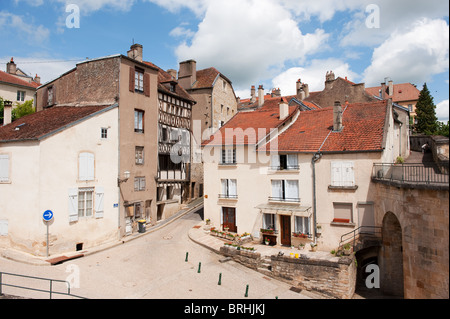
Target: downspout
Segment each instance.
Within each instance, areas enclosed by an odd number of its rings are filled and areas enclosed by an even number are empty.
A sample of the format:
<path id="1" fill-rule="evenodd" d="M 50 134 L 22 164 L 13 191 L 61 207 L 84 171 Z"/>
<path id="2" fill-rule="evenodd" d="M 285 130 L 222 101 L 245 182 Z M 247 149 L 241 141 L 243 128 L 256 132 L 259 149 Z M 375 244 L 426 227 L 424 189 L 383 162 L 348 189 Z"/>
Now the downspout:
<path id="1" fill-rule="evenodd" d="M 314 244 L 316 244 L 317 223 L 316 204 L 316 178 L 315 167 L 315 163 L 322 158 L 323 154 L 319 151 L 314 154 L 314 155 L 311 162 L 312 163 L 313 177 L 313 214 L 314 234 Z"/>

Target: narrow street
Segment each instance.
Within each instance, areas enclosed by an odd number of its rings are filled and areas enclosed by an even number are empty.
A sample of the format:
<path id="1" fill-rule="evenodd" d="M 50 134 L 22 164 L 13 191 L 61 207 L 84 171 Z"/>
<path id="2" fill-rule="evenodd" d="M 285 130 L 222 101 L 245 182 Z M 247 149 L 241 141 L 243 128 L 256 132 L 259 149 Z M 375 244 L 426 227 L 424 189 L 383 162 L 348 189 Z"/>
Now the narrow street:
<path id="1" fill-rule="evenodd" d="M 55 266 L 32 266 L 0 258 L 1 271 L 25 275 L 64 280 L 74 273 L 74 269 L 79 272 L 79 288 L 72 288 L 71 293 L 82 297 L 100 299 L 245 299 L 246 286 L 249 285 L 248 299 L 299 299 L 310 298 L 304 294 L 291 291 L 288 284 L 272 279 L 232 261 L 220 262 L 223 257 L 191 241 L 188 237 L 188 231 L 202 220 L 197 213 L 189 213 L 183 217 L 159 230 L 113 248 Z M 48 294 L 5 287 L 2 293 L 32 298 L 48 298 Z M 25 285 L 27 279 L 19 278 L 21 285 Z M 59 283 L 60 290 L 64 292 L 64 286 Z M 221 274 L 221 285 L 217 285 Z M 186 253 L 188 253 L 188 261 L 186 262 Z"/>

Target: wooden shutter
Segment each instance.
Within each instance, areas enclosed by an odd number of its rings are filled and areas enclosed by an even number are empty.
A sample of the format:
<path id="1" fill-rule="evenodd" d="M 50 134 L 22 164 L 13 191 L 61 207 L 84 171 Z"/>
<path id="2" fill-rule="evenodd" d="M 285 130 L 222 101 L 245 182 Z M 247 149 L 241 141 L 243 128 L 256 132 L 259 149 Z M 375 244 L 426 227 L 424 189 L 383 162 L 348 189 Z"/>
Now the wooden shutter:
<path id="1" fill-rule="evenodd" d="M 129 84 L 129 88 L 130 92 L 135 92 L 135 68 L 133 67 L 130 68 Z"/>
<path id="2" fill-rule="evenodd" d="M 68 195 L 69 199 L 68 207 L 69 209 L 69 222 L 74 222 L 78 221 L 78 189 L 76 188 L 72 189 L 69 189 Z"/>
<path id="3" fill-rule="evenodd" d="M 279 199 L 283 197 L 282 190 L 282 181 L 280 180 L 272 180 L 272 197 L 276 199 Z"/>
<path id="4" fill-rule="evenodd" d="M 280 167 L 280 159 L 279 155 L 272 155 L 271 158 L 271 168 L 275 169 L 279 169 Z"/>
<path id="5" fill-rule="evenodd" d="M 343 162 L 342 165 L 342 170 L 343 186 L 353 186 L 355 185 L 354 174 L 354 163 L 352 162 Z"/>
<path id="6" fill-rule="evenodd" d="M 221 180 L 222 190 L 222 195 L 226 197 L 228 194 L 228 183 L 227 179 L 223 179 Z"/>
<path id="7" fill-rule="evenodd" d="M 95 159 L 94 154 L 88 153 L 81 153 L 79 157 L 79 180 L 82 181 L 91 181 L 95 179 Z"/>
<path id="8" fill-rule="evenodd" d="M 144 95 L 148 97 L 150 97 L 150 75 L 147 73 L 145 73 L 144 76 L 144 84 L 143 82 L 144 88 Z"/>
<path id="9" fill-rule="evenodd" d="M 298 200 L 299 198 L 299 188 L 298 181 L 288 180 L 286 182 L 285 180 L 286 188 L 286 199 L 293 200 Z"/>
<path id="10" fill-rule="evenodd" d="M 342 169 L 342 162 L 332 162 L 331 165 L 331 185 L 334 186 L 343 186 L 342 183 L 342 173 L 341 175 Z"/>
<path id="11" fill-rule="evenodd" d="M 233 179 L 230 179 L 229 182 L 229 195 L 234 198 L 235 197 L 237 196 L 237 180 Z"/>
<path id="12" fill-rule="evenodd" d="M 45 108 L 49 105 L 48 100 L 48 88 L 47 86 L 44 90 L 43 88 L 42 99 L 42 107 Z"/>
<path id="13" fill-rule="evenodd" d="M 0 182 L 9 182 L 9 159 L 9 155 L 0 155 Z"/>
<path id="14" fill-rule="evenodd" d="M 104 188 L 102 187 L 96 187 L 95 190 L 95 217 L 98 218 L 103 218 L 104 216 Z"/>

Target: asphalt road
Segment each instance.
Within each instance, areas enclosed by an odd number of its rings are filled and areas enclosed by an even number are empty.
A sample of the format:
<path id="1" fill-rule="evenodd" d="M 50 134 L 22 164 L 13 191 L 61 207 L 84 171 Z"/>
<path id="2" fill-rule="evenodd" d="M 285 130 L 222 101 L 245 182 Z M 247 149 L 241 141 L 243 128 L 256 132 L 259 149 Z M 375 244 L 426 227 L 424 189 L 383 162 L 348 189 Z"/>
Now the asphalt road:
<path id="1" fill-rule="evenodd" d="M 232 261 L 221 263 L 223 257 L 191 241 L 188 237 L 188 231 L 202 220 L 197 213 L 190 213 L 159 230 L 113 248 L 55 266 L 32 266 L 0 258 L 2 271 L 12 273 L 70 281 L 79 287 L 72 288 L 71 293 L 88 298 L 103 299 L 274 299 L 308 299 L 304 294 L 291 291 L 289 285 L 274 279 L 270 279 L 259 273 Z M 4 287 L 4 293 L 31 298 L 48 298 L 48 294 Z M 15 278 L 22 284 L 40 288 L 48 285 L 48 283 L 38 283 L 34 280 Z M 65 291 L 64 285 L 55 283 L 53 287 L 59 291 Z M 248 297 L 244 297 L 248 285 Z M 221 274 L 221 285 L 217 285 Z M 186 253 L 188 253 L 188 260 L 186 263 Z"/>

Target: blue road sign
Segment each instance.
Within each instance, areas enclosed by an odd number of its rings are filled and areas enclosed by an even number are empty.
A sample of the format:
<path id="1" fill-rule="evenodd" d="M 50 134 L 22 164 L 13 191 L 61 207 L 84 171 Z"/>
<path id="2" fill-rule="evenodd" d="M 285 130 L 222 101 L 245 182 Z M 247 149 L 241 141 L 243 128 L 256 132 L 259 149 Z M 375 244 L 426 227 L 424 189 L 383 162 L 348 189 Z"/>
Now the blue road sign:
<path id="1" fill-rule="evenodd" d="M 48 210 L 43 213 L 43 217 L 44 221 L 48 221 L 47 222 L 52 220 L 54 215 L 52 211 L 50 210 Z"/>

